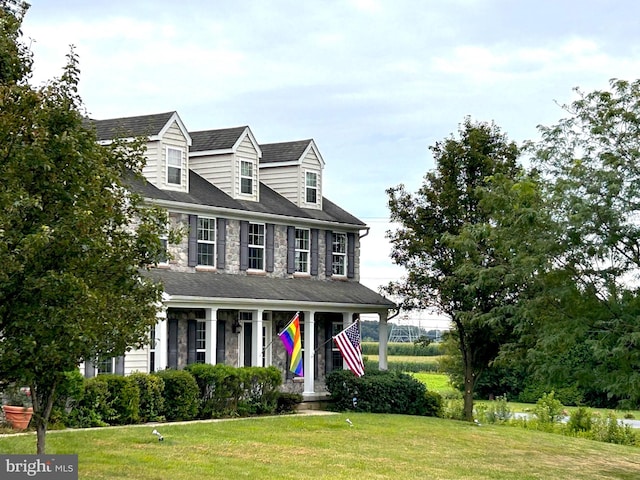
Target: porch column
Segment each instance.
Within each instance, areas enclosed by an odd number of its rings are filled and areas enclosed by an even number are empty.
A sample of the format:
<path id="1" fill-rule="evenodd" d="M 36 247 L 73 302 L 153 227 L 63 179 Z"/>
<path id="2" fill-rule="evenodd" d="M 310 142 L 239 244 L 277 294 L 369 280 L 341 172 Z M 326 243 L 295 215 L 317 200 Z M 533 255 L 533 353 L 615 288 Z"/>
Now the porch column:
<path id="1" fill-rule="evenodd" d="M 167 336 L 167 330 L 166 309 L 163 309 L 161 313 L 158 316 L 158 321 L 155 327 L 155 371 L 162 370 L 168 368 L 168 360 L 167 355 L 168 351 Z"/>
<path id="2" fill-rule="evenodd" d="M 353 314 L 350 312 L 342 312 L 343 322 L 343 329 L 345 329 L 349 327 L 353 322 Z M 343 369 L 347 369 L 348 368 L 346 363 L 343 357 L 342 365 L 343 363 Z"/>
<path id="3" fill-rule="evenodd" d="M 314 395 L 315 391 L 314 385 L 315 381 L 315 357 L 314 353 L 315 347 L 314 341 L 315 321 L 315 311 L 304 311 L 304 337 L 303 341 L 304 351 L 303 365 L 304 381 L 304 386 L 303 395 Z"/>
<path id="4" fill-rule="evenodd" d="M 387 322 L 388 312 L 389 311 L 385 310 L 379 313 L 379 370 L 388 370 L 387 352 L 388 342 L 388 324 Z"/>
<path id="5" fill-rule="evenodd" d="M 205 353 L 205 363 L 210 364 L 215 364 L 216 362 L 217 329 L 217 308 L 205 309 L 206 330 Z"/>
<path id="6" fill-rule="evenodd" d="M 262 335 L 263 323 L 263 309 L 258 309 L 253 312 L 252 317 L 252 337 L 251 366 L 262 366 L 262 357 L 263 339 Z"/>

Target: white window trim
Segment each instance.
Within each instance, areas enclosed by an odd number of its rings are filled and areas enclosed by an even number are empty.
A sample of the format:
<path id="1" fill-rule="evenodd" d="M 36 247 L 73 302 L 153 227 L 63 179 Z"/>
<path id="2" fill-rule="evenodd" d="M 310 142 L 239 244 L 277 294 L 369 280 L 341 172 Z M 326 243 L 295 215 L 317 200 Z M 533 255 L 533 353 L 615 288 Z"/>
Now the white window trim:
<path id="1" fill-rule="evenodd" d="M 332 256 L 332 263 L 331 270 L 333 276 L 342 277 L 346 277 L 348 269 L 347 263 L 348 259 L 347 255 L 348 243 L 348 238 L 346 233 L 342 232 L 332 232 L 332 242 L 331 246 Z M 344 273 L 334 273 L 333 268 L 333 256 L 340 256 L 344 257 L 343 268 L 344 266 Z M 344 238 L 344 246 L 345 252 L 335 252 L 334 247 L 333 237 L 338 235 L 343 236 Z"/>
<path id="2" fill-rule="evenodd" d="M 310 229 L 300 228 L 296 228 L 294 238 L 295 236 L 295 246 L 294 250 L 295 262 L 295 273 L 300 274 L 310 274 L 310 270 L 311 250 L 310 252 L 311 244 L 311 238 Z M 297 232 L 302 231 L 306 232 L 307 245 L 307 249 L 298 248 L 298 243 Z M 298 253 L 306 253 L 306 271 L 298 270 Z"/>
<path id="3" fill-rule="evenodd" d="M 304 203 L 310 205 L 318 205 L 320 197 L 319 186 L 319 180 L 320 176 L 319 176 L 318 172 L 311 170 L 304 170 L 304 189 L 303 196 L 304 194 L 303 201 Z M 316 202 L 307 202 L 307 191 L 310 189 L 314 189 L 316 193 Z M 315 175 L 316 184 L 315 187 L 312 187 L 307 184 L 307 174 L 311 174 Z"/>
<path id="4" fill-rule="evenodd" d="M 165 183 L 168 187 L 179 188 L 184 187 L 184 183 L 183 178 L 185 174 L 185 150 L 180 147 L 169 145 L 165 146 Z M 180 183 L 175 183 L 169 182 L 169 168 L 179 168 L 175 165 L 170 165 L 169 160 L 169 152 L 171 149 L 180 153 Z"/>
<path id="5" fill-rule="evenodd" d="M 257 188 L 255 176 L 256 168 L 256 162 L 252 160 L 248 159 L 244 159 L 240 158 L 238 165 L 239 172 L 238 191 L 239 195 L 247 197 L 254 197 Z M 242 192 L 242 179 L 251 179 L 251 193 Z M 251 165 L 251 177 L 243 175 L 242 169 L 243 163 L 247 163 Z"/>
<path id="6" fill-rule="evenodd" d="M 196 238 L 197 248 L 201 244 L 213 245 L 213 264 L 209 265 L 200 263 L 200 259 L 199 250 L 197 253 L 197 267 L 216 268 L 217 261 L 216 256 L 216 246 L 217 224 L 216 218 L 212 217 L 200 217 L 199 215 L 198 220 Z M 213 240 L 202 240 L 199 238 L 200 224 L 200 220 L 209 220 L 213 225 L 213 229 L 212 234 Z"/>
<path id="7" fill-rule="evenodd" d="M 248 271 L 259 272 L 266 272 L 266 224 L 262 223 L 254 222 L 249 222 L 249 240 L 247 246 L 248 250 L 247 255 L 248 267 Z M 258 249 L 262 249 L 262 268 L 252 268 L 250 264 L 251 264 L 251 258 L 250 253 L 252 248 Z M 262 235 L 263 243 L 262 245 L 256 244 L 251 243 L 251 229 L 253 225 L 257 225 L 262 227 Z"/>

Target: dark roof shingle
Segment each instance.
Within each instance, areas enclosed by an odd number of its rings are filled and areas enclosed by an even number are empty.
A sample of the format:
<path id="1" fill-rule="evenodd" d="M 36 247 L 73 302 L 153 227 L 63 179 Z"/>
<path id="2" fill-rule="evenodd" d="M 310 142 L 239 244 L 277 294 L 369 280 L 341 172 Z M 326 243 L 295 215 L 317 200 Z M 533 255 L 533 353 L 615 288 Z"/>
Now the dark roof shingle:
<path id="1" fill-rule="evenodd" d="M 304 140 L 260 145 L 262 156 L 260 163 L 264 164 L 280 162 L 293 162 L 298 161 L 306 149 L 313 140 L 311 139 Z"/>
<path id="2" fill-rule="evenodd" d="M 189 152 L 213 151 L 229 149 L 233 147 L 241 135 L 248 127 L 246 126 L 239 126 L 241 127 L 236 127 L 221 129 L 192 132 L 189 133 L 192 139 L 192 145 Z"/>
<path id="3" fill-rule="evenodd" d="M 131 117 L 126 117 L 113 119 L 99 120 L 92 119 L 88 122 L 96 127 L 97 141 L 111 140 L 117 138 L 128 138 L 142 136 L 148 137 L 158 134 L 176 112 L 172 111 L 163 113 Z"/>

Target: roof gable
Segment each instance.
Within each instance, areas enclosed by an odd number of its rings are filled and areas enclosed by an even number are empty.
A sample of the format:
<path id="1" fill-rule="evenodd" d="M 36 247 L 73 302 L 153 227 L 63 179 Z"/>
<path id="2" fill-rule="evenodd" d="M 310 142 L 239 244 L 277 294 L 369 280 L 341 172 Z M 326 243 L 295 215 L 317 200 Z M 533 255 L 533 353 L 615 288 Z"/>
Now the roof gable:
<path id="1" fill-rule="evenodd" d="M 141 136 L 146 137 L 150 140 L 159 140 L 171 126 L 175 121 L 185 137 L 188 145 L 192 145 L 192 140 L 187 130 L 176 111 L 163 113 L 103 120 L 88 120 L 96 129 L 97 140 L 102 143 L 107 143 L 117 138 L 132 138 Z"/>
<path id="2" fill-rule="evenodd" d="M 322 167 L 324 167 L 324 161 L 313 139 L 259 145 L 262 151 L 262 157 L 259 164 L 264 167 L 269 166 L 300 164 L 310 150 L 313 150 L 320 162 Z"/>
<path id="3" fill-rule="evenodd" d="M 262 153 L 261 149 L 253 134 L 248 126 L 242 126 L 229 128 L 192 132 L 190 134 L 194 140 L 190 152 L 190 156 L 202 156 L 215 154 L 234 153 L 245 138 L 248 137 L 254 146 L 260 157 Z"/>

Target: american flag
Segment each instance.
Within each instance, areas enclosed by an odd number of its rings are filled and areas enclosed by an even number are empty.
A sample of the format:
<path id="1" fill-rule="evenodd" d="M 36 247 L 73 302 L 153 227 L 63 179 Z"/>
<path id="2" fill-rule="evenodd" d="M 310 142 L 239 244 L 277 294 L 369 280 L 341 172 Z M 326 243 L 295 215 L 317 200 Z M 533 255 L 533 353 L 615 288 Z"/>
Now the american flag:
<path id="1" fill-rule="evenodd" d="M 335 336 L 334 339 L 340 351 L 345 362 L 350 370 L 358 377 L 364 375 L 364 365 L 361 350 L 359 325 L 357 321 Z"/>

